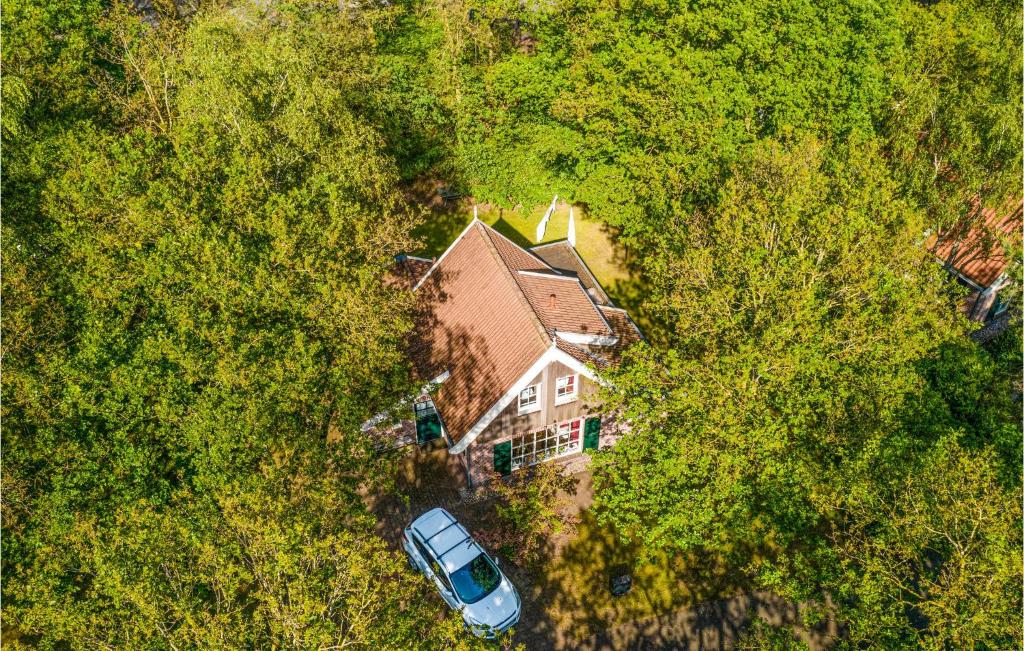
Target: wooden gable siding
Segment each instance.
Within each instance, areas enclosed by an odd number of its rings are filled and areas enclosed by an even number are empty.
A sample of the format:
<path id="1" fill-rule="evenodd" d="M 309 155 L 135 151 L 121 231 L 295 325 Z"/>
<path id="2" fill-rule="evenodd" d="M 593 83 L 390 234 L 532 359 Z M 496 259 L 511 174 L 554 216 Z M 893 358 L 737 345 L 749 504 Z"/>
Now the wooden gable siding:
<path id="1" fill-rule="evenodd" d="M 538 429 L 573 418 L 599 412 L 596 393 L 598 388 L 596 384 L 581 374 L 578 374 L 578 397 L 574 402 L 555 406 L 556 379 L 575 373 L 571 368 L 559 362 L 552 362 L 530 382 L 530 386 L 541 382 L 540 410 L 528 414 L 518 415 L 518 396 L 500 413 L 476 439 L 470 446 L 486 445 L 488 449 L 493 442 L 508 438 L 512 435 Z"/>
<path id="2" fill-rule="evenodd" d="M 470 486 L 482 486 L 494 475 L 494 445 L 515 435 L 535 430 L 577 417 L 600 414 L 602 409 L 595 395 L 599 386 L 579 373 L 579 387 L 577 400 L 563 405 L 555 406 L 555 379 L 574 373 L 572 369 L 558 362 L 552 362 L 530 384 L 541 382 L 542 401 L 541 410 L 520 416 L 518 412 L 518 397 L 509 404 L 467 448 L 462 454 Z M 602 433 L 602 444 L 606 438 Z"/>

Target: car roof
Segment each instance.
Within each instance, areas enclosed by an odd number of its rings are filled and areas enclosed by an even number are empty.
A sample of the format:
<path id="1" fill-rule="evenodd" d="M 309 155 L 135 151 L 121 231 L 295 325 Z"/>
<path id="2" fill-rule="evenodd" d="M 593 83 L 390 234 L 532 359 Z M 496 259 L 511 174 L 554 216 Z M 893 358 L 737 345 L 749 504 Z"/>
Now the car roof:
<path id="1" fill-rule="evenodd" d="M 411 526 L 443 565 L 449 574 L 472 560 L 483 551 L 459 522 L 444 509 L 435 508 L 416 519 Z"/>

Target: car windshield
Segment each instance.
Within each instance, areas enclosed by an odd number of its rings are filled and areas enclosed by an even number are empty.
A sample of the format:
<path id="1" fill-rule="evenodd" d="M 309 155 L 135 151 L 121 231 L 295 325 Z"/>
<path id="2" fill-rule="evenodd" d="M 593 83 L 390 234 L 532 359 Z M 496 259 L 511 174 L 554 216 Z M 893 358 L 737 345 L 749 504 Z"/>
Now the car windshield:
<path id="1" fill-rule="evenodd" d="M 461 601 L 465 603 L 475 603 L 491 593 L 500 584 L 500 576 L 496 568 L 487 556 L 481 553 L 468 563 L 450 575 L 451 581 Z"/>

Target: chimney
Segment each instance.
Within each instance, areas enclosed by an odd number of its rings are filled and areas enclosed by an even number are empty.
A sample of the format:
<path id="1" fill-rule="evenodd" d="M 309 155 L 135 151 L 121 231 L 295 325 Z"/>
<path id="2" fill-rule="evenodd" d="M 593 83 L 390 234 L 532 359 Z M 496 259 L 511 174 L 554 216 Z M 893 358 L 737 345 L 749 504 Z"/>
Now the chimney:
<path id="1" fill-rule="evenodd" d="M 557 303 L 556 294 L 553 293 L 549 295 L 548 307 L 552 309 L 556 309 L 557 305 Z"/>

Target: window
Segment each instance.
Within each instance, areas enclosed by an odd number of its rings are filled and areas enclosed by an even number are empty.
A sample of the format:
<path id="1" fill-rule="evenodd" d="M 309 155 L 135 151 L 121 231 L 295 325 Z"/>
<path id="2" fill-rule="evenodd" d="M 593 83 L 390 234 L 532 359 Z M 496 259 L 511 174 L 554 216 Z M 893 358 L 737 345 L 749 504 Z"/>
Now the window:
<path id="1" fill-rule="evenodd" d="M 581 419 L 576 419 L 560 424 L 558 427 L 559 437 L 567 437 L 565 441 L 578 444 L 581 430 Z"/>
<path id="2" fill-rule="evenodd" d="M 577 396 L 577 380 L 578 376 L 574 374 L 556 379 L 556 393 L 555 404 L 558 405 L 574 401 Z"/>
<path id="3" fill-rule="evenodd" d="M 414 403 L 415 414 L 417 418 L 423 418 L 435 414 L 436 410 L 432 401 L 433 400 L 425 400 Z"/>
<path id="4" fill-rule="evenodd" d="M 519 396 L 518 410 L 519 414 L 525 414 L 534 412 L 540 410 L 540 405 L 539 398 L 541 394 L 540 389 L 541 385 L 537 384 L 528 387 L 521 392 Z"/>
<path id="5" fill-rule="evenodd" d="M 500 583 L 500 575 L 490 560 L 485 554 L 481 553 L 464 566 L 452 573 L 451 578 L 456 592 L 463 603 L 471 604 L 477 602 L 495 590 Z"/>
<path id="6" fill-rule="evenodd" d="M 421 556 L 423 557 L 424 561 L 428 563 L 432 560 L 432 556 L 427 550 L 423 544 L 417 539 L 413 536 L 413 542 Z"/>
<path id="7" fill-rule="evenodd" d="M 452 592 L 452 588 L 443 570 L 438 562 L 422 543 L 414 537 L 413 541 L 418 550 L 430 567 L 435 577 L 443 586 L 448 592 Z"/>
<path id="8" fill-rule="evenodd" d="M 581 434 L 582 419 L 574 419 L 552 427 L 518 436 L 511 440 L 511 469 L 514 470 L 553 458 L 579 452 L 581 448 Z"/>

